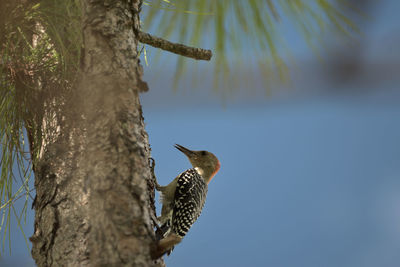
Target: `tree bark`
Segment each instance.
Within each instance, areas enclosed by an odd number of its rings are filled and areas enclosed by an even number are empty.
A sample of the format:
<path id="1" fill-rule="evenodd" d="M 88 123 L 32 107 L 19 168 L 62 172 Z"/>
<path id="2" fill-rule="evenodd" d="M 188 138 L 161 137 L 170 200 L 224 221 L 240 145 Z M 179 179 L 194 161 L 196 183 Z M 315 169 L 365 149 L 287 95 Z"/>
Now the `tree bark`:
<path id="1" fill-rule="evenodd" d="M 140 0 L 111 1 L 82 0 L 82 7 L 84 51 L 79 82 L 75 85 L 67 98 L 60 101 L 48 101 L 45 107 L 54 113 L 47 112 L 42 124 L 44 136 L 38 162 L 35 165 L 35 185 L 37 196 L 35 204 L 35 230 L 32 238 L 32 255 L 38 266 L 164 266 L 163 260 L 153 261 L 150 257 L 150 247 L 154 239 L 153 225 L 150 219 L 150 213 L 154 213 L 154 190 L 149 165 L 150 152 L 147 134 L 145 130 L 139 98 L 139 93 L 148 87 L 141 79 L 142 71 L 138 58 L 136 34 L 139 28 Z M 63 102 L 62 107 L 51 107 L 54 102 Z"/>

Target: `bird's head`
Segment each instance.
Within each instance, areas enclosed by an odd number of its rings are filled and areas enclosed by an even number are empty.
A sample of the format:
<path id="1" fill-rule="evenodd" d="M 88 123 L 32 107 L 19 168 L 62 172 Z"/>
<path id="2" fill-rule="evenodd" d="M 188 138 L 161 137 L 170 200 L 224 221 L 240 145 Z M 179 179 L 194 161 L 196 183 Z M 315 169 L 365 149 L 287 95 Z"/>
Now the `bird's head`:
<path id="1" fill-rule="evenodd" d="M 220 163 L 217 157 L 213 153 L 206 151 L 202 150 L 200 151 L 196 151 L 190 150 L 180 145 L 176 144 L 175 147 L 182 152 L 187 156 L 192 165 L 197 171 L 204 179 L 207 185 L 215 175 L 220 169 Z"/>

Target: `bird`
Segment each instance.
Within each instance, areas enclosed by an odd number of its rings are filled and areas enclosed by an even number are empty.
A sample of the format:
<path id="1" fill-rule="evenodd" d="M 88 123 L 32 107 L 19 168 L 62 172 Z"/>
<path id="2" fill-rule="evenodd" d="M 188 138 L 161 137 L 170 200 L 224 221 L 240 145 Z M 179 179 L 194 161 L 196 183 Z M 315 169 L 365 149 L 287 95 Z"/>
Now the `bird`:
<path id="1" fill-rule="evenodd" d="M 153 249 L 153 258 L 157 258 L 166 253 L 170 254 L 175 245 L 180 242 L 200 215 L 204 206 L 208 189 L 208 185 L 213 178 L 220 169 L 220 163 L 217 157 L 213 153 L 203 150 L 197 151 L 191 150 L 180 145 L 176 144 L 175 147 L 185 155 L 186 155 L 193 167 L 181 173 L 166 186 L 159 185 L 154 174 L 156 190 L 160 192 L 162 205 L 161 214 L 157 219 L 160 226 L 156 244 Z"/>

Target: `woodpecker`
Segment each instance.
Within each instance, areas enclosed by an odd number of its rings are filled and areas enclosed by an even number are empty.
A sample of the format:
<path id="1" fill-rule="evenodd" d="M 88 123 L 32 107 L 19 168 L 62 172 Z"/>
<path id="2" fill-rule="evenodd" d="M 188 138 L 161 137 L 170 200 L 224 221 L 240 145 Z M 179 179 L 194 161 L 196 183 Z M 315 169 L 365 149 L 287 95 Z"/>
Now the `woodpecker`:
<path id="1" fill-rule="evenodd" d="M 162 252 L 161 255 L 172 250 L 174 244 L 179 243 L 189 230 L 192 225 L 199 217 L 205 202 L 209 183 L 211 180 L 220 169 L 220 163 L 216 156 L 210 152 L 206 151 L 196 151 L 190 150 L 176 143 L 175 147 L 186 155 L 191 163 L 193 168 L 187 170 L 178 175 L 171 183 L 166 186 L 160 186 L 155 180 L 156 188 L 161 194 L 162 210 L 161 215 L 158 219 L 161 225 L 162 236 L 163 240 L 160 240 L 161 247 L 164 240 L 168 240 L 169 236 L 173 235 L 176 240 L 171 247 L 171 242 L 164 242 L 169 244 L 167 248 L 158 248 Z"/>

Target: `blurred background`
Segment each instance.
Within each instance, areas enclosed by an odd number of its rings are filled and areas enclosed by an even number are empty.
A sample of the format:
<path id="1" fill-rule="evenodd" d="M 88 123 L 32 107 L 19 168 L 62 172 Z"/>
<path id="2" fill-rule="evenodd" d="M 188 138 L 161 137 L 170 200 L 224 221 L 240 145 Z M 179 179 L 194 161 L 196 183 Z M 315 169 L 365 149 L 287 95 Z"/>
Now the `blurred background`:
<path id="1" fill-rule="evenodd" d="M 184 74 L 177 88 L 173 87 L 176 55 L 162 53 L 163 65 L 151 60 L 155 50 L 148 49 L 149 65 L 144 67 L 144 80 L 148 82 L 150 91 L 142 95 L 143 110 L 159 183 L 167 184 L 180 172 L 190 167 L 189 161 L 172 146 L 177 143 L 192 149 L 209 150 L 218 156 L 221 162 L 221 170 L 209 185 L 209 192 L 203 213 L 181 244 L 177 246 L 170 257 L 165 257 L 166 266 L 213 266 L 376 267 L 395 267 L 400 265 L 400 24 L 398 16 L 400 4 L 397 0 L 378 1 L 358 1 L 368 16 L 360 25 L 362 35 L 353 45 L 345 45 L 337 40 L 335 35 L 325 36 L 327 44 L 323 60 L 319 59 L 299 37 L 293 28 L 285 32 L 294 61 L 289 66 L 290 78 L 282 83 L 261 73 L 253 73 L 251 63 L 241 62 L 234 67 L 235 71 L 242 73 L 240 86 L 236 88 L 216 88 L 212 77 L 207 74 L 193 78 Z M 18 225 L 11 223 L 12 241 L 10 245 L 5 244 L 0 266 L 35 266 Z M 32 236 L 34 212 L 29 210 L 24 229 L 27 237 Z M 187 67 L 186 73 L 191 73 L 195 67 L 198 73 L 208 73 L 209 62 Z M 271 80 L 266 89 L 265 78 Z"/>

